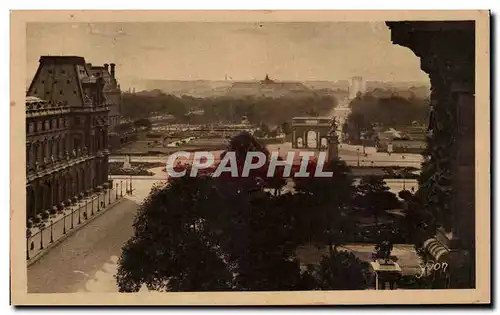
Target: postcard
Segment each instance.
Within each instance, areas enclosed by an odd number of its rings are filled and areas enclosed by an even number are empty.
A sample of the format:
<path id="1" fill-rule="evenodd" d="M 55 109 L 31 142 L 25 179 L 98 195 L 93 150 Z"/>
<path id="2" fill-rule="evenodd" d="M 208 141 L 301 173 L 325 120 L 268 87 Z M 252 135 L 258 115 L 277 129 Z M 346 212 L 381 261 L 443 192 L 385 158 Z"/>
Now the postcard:
<path id="1" fill-rule="evenodd" d="M 15 305 L 287 305 L 490 304 L 490 49 L 489 11 L 12 11 L 11 16 L 11 303 Z"/>

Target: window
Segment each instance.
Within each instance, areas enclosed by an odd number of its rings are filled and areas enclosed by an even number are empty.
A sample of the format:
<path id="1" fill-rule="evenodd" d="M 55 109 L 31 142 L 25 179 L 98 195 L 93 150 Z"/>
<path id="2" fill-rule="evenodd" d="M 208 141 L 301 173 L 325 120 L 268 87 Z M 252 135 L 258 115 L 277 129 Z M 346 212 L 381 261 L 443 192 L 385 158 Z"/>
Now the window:
<path id="1" fill-rule="evenodd" d="M 65 70 L 63 69 L 61 69 L 61 74 L 65 74 Z"/>
<path id="2" fill-rule="evenodd" d="M 60 93 L 60 95 L 63 95 L 63 90 L 61 88 Z"/>
<path id="3" fill-rule="evenodd" d="M 73 94 L 76 95 L 77 94 L 77 90 L 75 90 L 77 89 L 73 90 Z"/>
<path id="4" fill-rule="evenodd" d="M 71 80 L 67 79 L 66 82 L 68 84 L 72 83 L 71 82 Z"/>
<path id="5" fill-rule="evenodd" d="M 40 82 L 43 84 L 46 82 L 43 80 Z"/>

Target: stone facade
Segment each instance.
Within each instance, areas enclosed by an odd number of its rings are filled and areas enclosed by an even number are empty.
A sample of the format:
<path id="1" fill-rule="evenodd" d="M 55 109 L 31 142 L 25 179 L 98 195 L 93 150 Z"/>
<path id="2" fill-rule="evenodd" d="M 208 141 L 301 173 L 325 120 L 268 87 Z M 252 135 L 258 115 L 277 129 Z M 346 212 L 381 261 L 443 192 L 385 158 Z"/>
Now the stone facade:
<path id="1" fill-rule="evenodd" d="M 431 159 L 441 156 L 446 158 L 432 161 L 439 164 L 437 170 L 445 171 L 450 180 L 452 189 L 449 196 L 448 211 L 437 211 L 441 225 L 433 239 L 426 242 L 434 248 L 432 252 L 441 253 L 437 259 L 448 259 L 450 263 L 450 280 L 449 287 L 454 288 L 475 288 L 475 139 L 475 21 L 438 21 L 436 22 L 388 22 L 393 43 L 410 48 L 420 58 L 422 70 L 429 75 L 431 83 L 431 107 L 433 114 L 430 122 L 429 131 L 431 137 L 446 145 L 445 153 L 433 152 Z M 444 250 L 438 250 L 439 245 Z"/>
<path id="2" fill-rule="evenodd" d="M 104 92 L 105 82 L 101 75 L 89 73 L 84 58 L 75 56 L 42 56 L 37 71 L 27 92 L 26 105 L 26 181 L 27 217 L 32 218 L 46 211 L 59 209 L 106 185 L 108 180 L 108 116 L 109 112 Z"/>
<path id="3" fill-rule="evenodd" d="M 105 64 L 102 66 L 94 66 L 90 63 L 85 65 L 90 75 L 99 76 L 104 79 L 104 95 L 106 100 L 106 104 L 109 110 L 109 124 L 108 128 L 109 144 L 109 149 L 112 150 L 120 148 L 120 135 L 115 131 L 115 127 L 120 124 L 121 117 L 120 113 L 121 105 L 121 90 L 116 78 L 116 67 L 115 63 Z"/>

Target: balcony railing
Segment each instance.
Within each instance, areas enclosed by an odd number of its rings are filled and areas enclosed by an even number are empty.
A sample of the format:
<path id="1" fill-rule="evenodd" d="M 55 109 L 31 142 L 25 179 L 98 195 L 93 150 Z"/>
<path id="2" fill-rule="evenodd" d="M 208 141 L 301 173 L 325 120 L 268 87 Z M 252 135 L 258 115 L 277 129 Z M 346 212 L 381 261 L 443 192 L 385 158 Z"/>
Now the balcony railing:
<path id="1" fill-rule="evenodd" d="M 44 161 L 42 163 L 36 162 L 32 165 L 26 165 L 26 172 L 28 179 L 54 171 L 66 167 L 78 164 L 86 160 L 95 156 L 94 154 L 88 152 L 86 148 L 82 150 L 73 150 L 70 154 L 67 150 L 63 155 L 57 156 L 52 155 L 50 158 L 44 158 Z"/>

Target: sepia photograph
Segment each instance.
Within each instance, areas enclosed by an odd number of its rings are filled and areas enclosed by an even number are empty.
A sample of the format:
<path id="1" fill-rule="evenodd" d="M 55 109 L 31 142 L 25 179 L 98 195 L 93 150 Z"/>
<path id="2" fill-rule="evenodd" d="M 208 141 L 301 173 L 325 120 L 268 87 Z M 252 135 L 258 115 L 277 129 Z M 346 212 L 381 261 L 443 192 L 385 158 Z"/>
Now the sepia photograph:
<path id="1" fill-rule="evenodd" d="M 436 304 L 457 303 L 490 303 L 490 144 L 489 11 L 311 11 L 155 12 L 113 11 L 15 11 L 11 13 L 11 266 L 13 303 L 19 305 L 103 304 L 184 305 Z"/>

